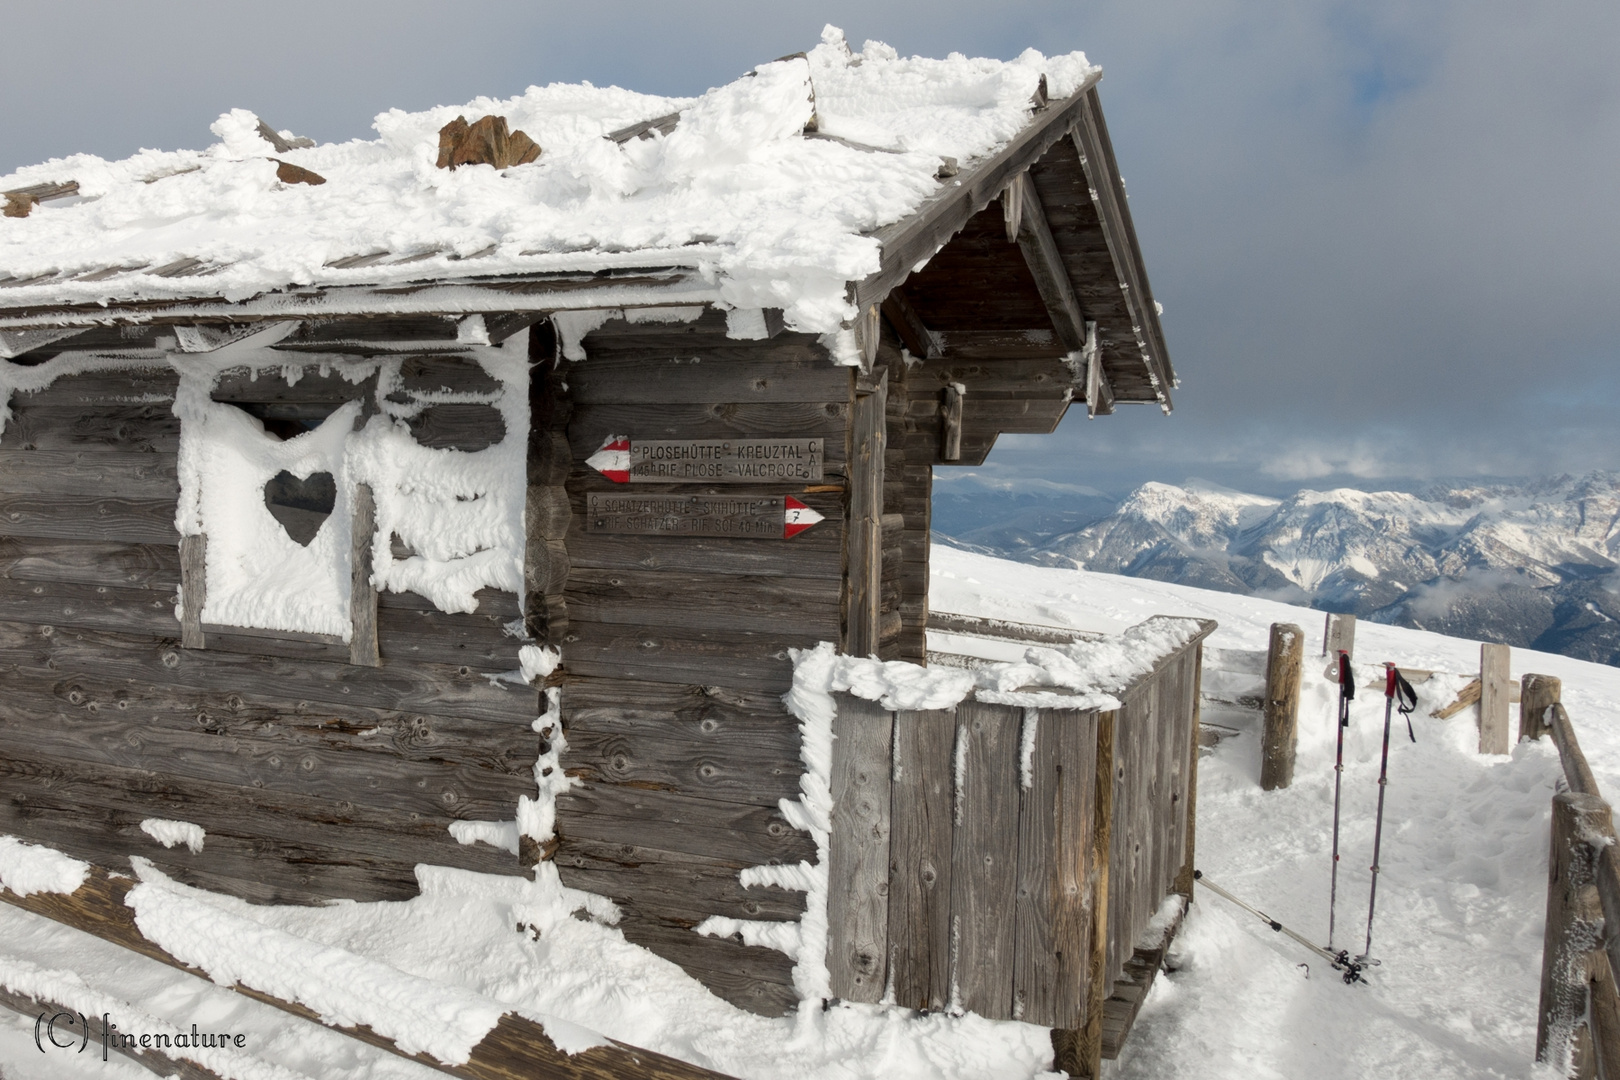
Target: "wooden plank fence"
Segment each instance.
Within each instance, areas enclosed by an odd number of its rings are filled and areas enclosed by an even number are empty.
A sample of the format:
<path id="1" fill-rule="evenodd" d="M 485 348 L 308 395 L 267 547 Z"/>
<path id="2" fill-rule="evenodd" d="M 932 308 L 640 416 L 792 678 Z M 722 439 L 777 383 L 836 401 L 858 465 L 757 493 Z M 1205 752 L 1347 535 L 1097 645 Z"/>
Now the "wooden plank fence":
<path id="1" fill-rule="evenodd" d="M 1564 706 L 1557 699 L 1558 679 L 1527 674 L 1521 708 L 1521 729 L 1535 739 L 1545 730 L 1558 749 L 1568 790 L 1554 795 L 1545 936 L 1535 1059 L 1581 1080 L 1620 1080 L 1620 999 L 1615 990 L 1615 972 L 1620 970 L 1620 936 L 1607 929 L 1620 925 L 1620 864 L 1616 860 L 1612 809 L 1602 797 Z"/>
<path id="2" fill-rule="evenodd" d="M 1196 637 L 1122 692 L 1118 710 L 1034 709 L 969 700 L 946 712 L 889 711 L 850 695 L 839 695 L 833 755 L 828 962 L 835 996 L 872 1003 L 891 993 L 896 1004 L 921 1010 L 960 1008 L 994 1019 L 1018 1019 L 1055 1028 L 1059 1067 L 1074 1075 L 1095 1076 L 1105 1049 L 1104 1004 L 1122 980 L 1134 986 L 1138 974 L 1126 975 L 1143 936 L 1171 893 L 1190 893 L 1193 796 L 1202 641 L 1216 626 L 1208 621 Z M 1113 1052 L 1135 1012 L 1126 1006 L 1114 1027 Z"/>

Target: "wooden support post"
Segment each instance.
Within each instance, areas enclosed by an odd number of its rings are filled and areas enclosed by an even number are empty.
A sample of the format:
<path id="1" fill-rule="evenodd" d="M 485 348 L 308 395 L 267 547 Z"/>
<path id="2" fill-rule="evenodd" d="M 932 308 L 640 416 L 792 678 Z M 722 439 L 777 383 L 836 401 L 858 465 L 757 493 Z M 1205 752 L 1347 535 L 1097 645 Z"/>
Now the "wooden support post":
<path id="1" fill-rule="evenodd" d="M 965 384 L 953 382 L 944 388 L 941 409 L 941 459 L 947 462 L 954 462 L 959 460 L 961 456 L 963 401 L 966 391 Z"/>
<path id="2" fill-rule="evenodd" d="M 179 547 L 181 570 L 181 647 L 192 649 L 205 649 L 206 639 L 202 627 L 202 613 L 206 600 L 206 558 L 207 538 L 205 534 L 182 536 Z"/>
<path id="3" fill-rule="evenodd" d="M 372 667 L 381 666 L 378 639 L 378 595 L 373 579 L 373 540 L 376 529 L 376 510 L 373 490 L 369 484 L 359 484 L 355 486 L 351 530 L 351 623 L 350 662 L 356 665 Z"/>
<path id="4" fill-rule="evenodd" d="M 1097 338 L 1097 325 L 1095 321 L 1087 321 L 1085 325 L 1086 343 L 1082 353 L 1086 368 L 1085 397 L 1089 417 L 1113 414 L 1115 399 L 1110 382 L 1104 370 L 1100 345 Z"/>
<path id="5" fill-rule="evenodd" d="M 868 393 L 857 390 L 853 411 L 849 460 L 849 517 L 847 533 L 846 638 L 844 651 L 850 655 L 864 657 L 877 654 L 881 631 L 882 507 L 886 437 L 887 372 L 882 372 Z"/>
<path id="6" fill-rule="evenodd" d="M 1610 1080 L 1620 1077 L 1620 995 L 1617 991 L 1613 968 L 1606 954 L 1600 950 L 1589 955 L 1589 1015 L 1598 1076 Z"/>
<path id="7" fill-rule="evenodd" d="M 857 317 L 853 325 L 856 342 L 860 352 L 862 372 L 870 372 L 875 364 L 881 336 L 881 310 L 878 304 L 869 304 Z"/>
<path id="8" fill-rule="evenodd" d="M 1077 1029 L 1054 1028 L 1050 1034 L 1054 1055 L 1054 1069 L 1078 1080 L 1096 1080 L 1100 1076 L 1103 1045 L 1104 1003 L 1111 989 L 1107 980 L 1109 875 L 1113 805 L 1115 727 L 1117 712 L 1105 712 L 1098 715 L 1095 769 L 1093 828 L 1089 886 L 1091 895 L 1091 950 L 1088 962 L 1087 1012 L 1083 1026 Z"/>
<path id="9" fill-rule="evenodd" d="M 1510 648 L 1504 645 L 1486 643 L 1481 645 L 1480 676 L 1481 685 L 1479 715 L 1479 753 L 1506 754 L 1510 752 L 1508 713 L 1510 694 L 1509 680 Z"/>
<path id="10" fill-rule="evenodd" d="M 888 949 L 888 903 L 890 864 L 892 748 L 893 715 L 872 702 L 847 694 L 839 695 L 833 726 L 833 755 L 830 781 L 833 804 L 829 840 L 828 946 L 827 960 L 833 996 L 853 1001 L 876 1004 L 885 994 Z"/>
<path id="11" fill-rule="evenodd" d="M 1261 771 L 1261 788 L 1269 791 L 1290 786 L 1295 764 L 1300 689 L 1304 649 L 1304 634 L 1298 625 L 1276 623 L 1271 626 L 1267 665 Z"/>
<path id="12" fill-rule="evenodd" d="M 1188 774 L 1186 814 L 1187 818 L 1183 862 L 1175 882 L 1174 890 L 1187 897 L 1190 905 L 1193 896 L 1195 867 L 1196 805 L 1201 716 L 1201 680 L 1204 644 L 1201 640 L 1196 647 L 1192 699 L 1192 727 Z"/>
<path id="13" fill-rule="evenodd" d="M 1356 615 L 1328 613 L 1325 617 L 1325 623 L 1322 655 L 1336 659 L 1339 651 L 1347 652 L 1353 659 L 1356 622 Z"/>
<path id="14" fill-rule="evenodd" d="M 1538 739 L 1550 729 L 1545 717 L 1546 709 L 1561 701 L 1561 680 L 1557 677 L 1535 674 L 1525 674 L 1521 680 L 1520 713 L 1518 739 Z M 1616 1067 L 1620 1070 L 1620 1062 L 1616 1062 Z"/>
<path id="15" fill-rule="evenodd" d="M 1567 791 L 1554 796 L 1545 936 L 1535 1060 L 1575 1076 L 1572 1067 L 1580 1064 L 1580 1057 L 1589 1055 L 1590 1034 L 1586 1031 L 1589 955 L 1600 946 L 1605 924 L 1596 882 L 1597 845 L 1614 834 L 1608 805 L 1598 796 Z M 1578 1054 L 1583 1042 L 1588 1044 L 1587 1055 Z"/>

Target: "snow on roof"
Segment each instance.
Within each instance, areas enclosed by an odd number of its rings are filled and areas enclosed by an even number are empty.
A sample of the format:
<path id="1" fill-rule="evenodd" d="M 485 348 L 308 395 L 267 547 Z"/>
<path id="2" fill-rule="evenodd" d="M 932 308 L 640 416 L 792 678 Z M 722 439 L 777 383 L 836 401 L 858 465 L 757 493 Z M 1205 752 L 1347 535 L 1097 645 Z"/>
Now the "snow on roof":
<path id="1" fill-rule="evenodd" d="M 624 268 L 681 267 L 701 273 L 723 305 L 782 308 L 795 329 L 828 332 L 853 315 L 845 285 L 879 268 L 879 242 L 866 233 L 912 214 L 941 184 L 941 159 L 979 160 L 1011 142 L 1031 121 L 1031 100 L 1044 76 L 1052 100 L 1072 96 L 1095 71 L 1080 52 L 1048 58 L 1031 49 L 1013 60 L 904 58 L 877 41 L 853 54 L 835 27 L 806 55 L 775 61 L 695 99 L 673 99 L 580 83 L 532 87 L 517 97 L 377 116 L 377 138 L 278 151 L 258 133 L 259 117 L 241 109 L 223 115 L 211 128 L 220 141 L 205 150 L 142 151 L 120 162 L 79 154 L 0 176 L 0 191 L 75 180 L 78 196 L 39 203 L 27 217 L 0 220 L 0 288 L 5 306 L 215 297 L 238 301 L 276 289 Z M 500 171 L 488 166 L 437 169 L 438 129 L 461 115 L 471 121 L 493 113 L 541 145 L 540 160 Z M 615 142 L 609 132 L 677 112 L 674 129 Z M 312 171 L 327 181 L 319 186 L 277 180 L 278 160 Z"/>

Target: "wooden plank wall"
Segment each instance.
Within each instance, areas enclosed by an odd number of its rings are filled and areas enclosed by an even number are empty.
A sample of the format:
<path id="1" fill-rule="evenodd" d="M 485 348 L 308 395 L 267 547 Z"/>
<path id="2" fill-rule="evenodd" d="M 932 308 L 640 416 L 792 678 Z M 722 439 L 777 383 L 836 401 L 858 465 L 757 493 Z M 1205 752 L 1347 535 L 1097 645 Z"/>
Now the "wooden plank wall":
<path id="1" fill-rule="evenodd" d="M 170 409 L 178 377 L 166 367 L 66 376 L 40 392 L 16 395 L 0 444 L 0 770 L 0 831 L 37 840 L 114 869 L 127 871 L 129 855 L 142 855 L 181 880 L 261 902 L 402 898 L 416 893 L 413 866 L 422 861 L 497 873 L 520 873 L 516 857 L 486 845 L 461 846 L 446 831 L 453 819 L 510 819 L 518 796 L 533 793 L 535 690 L 491 683 L 484 674 L 510 668 L 513 644 L 500 625 L 518 616 L 517 597 L 486 591 L 476 614 L 449 616 L 411 595 L 384 595 L 379 609 L 380 668 L 352 666 L 346 645 L 248 633 L 210 633 L 205 650 L 183 649 L 175 610 L 180 568 L 175 527 L 179 422 Z M 238 386 L 237 400 L 257 397 L 267 416 L 319 405 L 322 384 L 339 402 L 357 391 L 342 380 L 305 379 L 295 385 L 263 375 L 251 391 Z M 202 852 L 163 848 L 138 827 L 148 816 L 195 822 L 208 833 Z"/>
<path id="2" fill-rule="evenodd" d="M 1075 1032 L 1085 1028 L 1093 1006 L 1106 999 L 1142 933 L 1166 896 L 1178 889 L 1188 838 L 1199 647 L 1195 640 L 1124 694 L 1121 710 L 1109 713 L 1025 709 L 968 701 L 946 712 L 891 712 L 841 694 L 835 740 L 828 962 L 835 996 L 876 1003 L 889 990 L 898 1004 L 923 1011 L 959 1007 L 996 1020 L 1014 1018 Z M 1026 788 L 1022 749 L 1031 745 Z M 889 814 L 873 816 L 886 795 Z"/>
<path id="3" fill-rule="evenodd" d="M 1092 833 L 1097 713 L 1029 710 L 970 701 L 944 712 L 887 712 L 845 694 L 839 698 L 839 730 L 855 726 L 863 736 L 835 740 L 829 963 L 835 996 L 874 1003 L 891 989 L 898 1004 L 923 1011 L 959 1007 L 989 1017 L 1075 1028 L 1085 1014 L 1091 934 Z M 1029 788 L 1022 785 L 1022 749 L 1026 731 L 1035 739 Z M 874 797 L 887 813 L 873 817 Z"/>
<path id="4" fill-rule="evenodd" d="M 1136 943 L 1174 886 L 1184 858 L 1189 820 L 1187 804 L 1192 764 L 1193 718 L 1197 717 L 1198 646 L 1190 646 L 1126 694 L 1116 719 L 1114 745 L 1115 771 L 1109 877 L 1109 939 L 1106 975 L 1109 986 L 1119 979 Z"/>
<path id="5" fill-rule="evenodd" d="M 779 800 L 798 798 L 801 769 L 799 724 L 780 701 L 793 679 L 788 649 L 842 641 L 848 432 L 855 383 L 850 369 L 835 366 L 814 336 L 785 333 L 761 342 L 728 339 L 723 314 L 685 323 L 609 323 L 585 337 L 586 360 L 562 363 L 546 413 L 563 417 L 572 463 L 566 483 L 573 521 L 566 534 L 565 631 L 552 639 L 563 649 L 562 709 L 566 772 L 581 783 L 558 798 L 556 863 L 564 883 L 612 897 L 621 909 L 624 935 L 681 965 L 718 994 L 753 1011 L 777 1015 L 796 1005 L 789 958 L 780 952 L 692 932 L 709 915 L 768 920 L 796 919 L 804 909 L 803 893 L 767 886 L 743 889 L 737 877 L 745 867 L 815 860 L 814 844 L 780 815 Z M 776 485 L 757 491 L 794 494 L 826 519 L 790 540 L 601 535 L 583 531 L 584 506 L 589 492 L 625 491 L 583 464 L 609 436 L 638 438 L 767 437 L 826 439 L 825 482 L 807 489 Z M 657 485 L 660 493 L 710 490 L 699 486 Z M 744 494 L 757 489 L 728 485 L 724 494 Z"/>

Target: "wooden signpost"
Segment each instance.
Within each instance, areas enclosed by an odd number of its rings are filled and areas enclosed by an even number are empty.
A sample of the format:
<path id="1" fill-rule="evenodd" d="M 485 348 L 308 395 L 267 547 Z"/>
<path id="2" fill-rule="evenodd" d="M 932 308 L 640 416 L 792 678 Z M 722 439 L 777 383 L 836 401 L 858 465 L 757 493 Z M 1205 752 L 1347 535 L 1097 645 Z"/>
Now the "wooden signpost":
<path id="1" fill-rule="evenodd" d="M 639 440 L 613 435 L 586 463 L 616 483 L 704 483 L 709 484 L 818 483 L 823 479 L 824 439 L 787 439 Z"/>
<path id="2" fill-rule="evenodd" d="M 705 536 L 774 539 L 789 539 L 822 520 L 823 516 L 791 496 L 741 495 L 737 496 L 592 493 L 588 496 L 586 527 L 588 533 L 634 535 Z"/>

